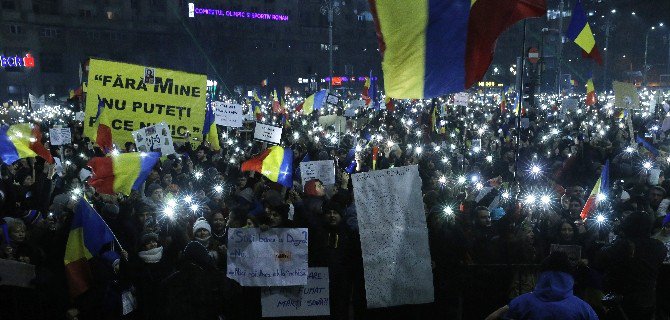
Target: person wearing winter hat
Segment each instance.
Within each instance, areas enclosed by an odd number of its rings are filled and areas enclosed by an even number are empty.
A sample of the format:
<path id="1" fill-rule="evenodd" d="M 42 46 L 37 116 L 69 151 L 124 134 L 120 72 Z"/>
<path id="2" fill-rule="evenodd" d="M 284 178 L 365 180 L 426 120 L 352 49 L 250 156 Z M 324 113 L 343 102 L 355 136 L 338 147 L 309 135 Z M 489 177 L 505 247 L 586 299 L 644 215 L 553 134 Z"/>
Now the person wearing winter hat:
<path id="1" fill-rule="evenodd" d="M 217 264 L 219 257 L 216 245 L 211 241 L 211 227 L 205 218 L 200 218 L 196 220 L 193 226 L 193 234 L 194 240 L 201 244 L 201 245 L 207 249 L 209 254 Z"/>
<path id="2" fill-rule="evenodd" d="M 131 257 L 131 261 L 129 263 L 130 275 L 136 288 L 137 304 L 138 308 L 136 312 L 140 315 L 139 319 L 155 319 L 163 306 L 160 300 L 160 295 L 156 294 L 162 289 L 161 282 L 175 271 L 167 256 L 163 255 L 164 249 L 160 243 L 158 234 L 152 232 L 142 232 L 138 245 L 138 253 L 135 257 Z"/>
<path id="3" fill-rule="evenodd" d="M 156 183 L 153 183 L 147 187 L 147 191 L 146 194 L 149 199 L 154 206 L 157 207 L 162 203 L 164 197 L 163 190 L 163 189 L 160 184 Z"/>

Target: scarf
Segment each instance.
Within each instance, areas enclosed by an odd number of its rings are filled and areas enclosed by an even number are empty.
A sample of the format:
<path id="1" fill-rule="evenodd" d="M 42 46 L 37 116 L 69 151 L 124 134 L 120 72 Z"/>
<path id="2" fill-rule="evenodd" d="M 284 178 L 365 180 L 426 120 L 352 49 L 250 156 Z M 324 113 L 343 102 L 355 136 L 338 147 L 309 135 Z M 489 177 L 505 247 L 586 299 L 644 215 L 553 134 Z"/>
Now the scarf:
<path id="1" fill-rule="evenodd" d="M 156 248 L 144 251 L 140 251 L 138 254 L 141 259 L 146 263 L 150 263 L 151 264 L 159 262 L 162 257 L 163 249 L 163 247 L 158 247 Z"/>
<path id="2" fill-rule="evenodd" d="M 206 248 L 210 247 L 209 246 L 209 241 L 211 237 L 211 235 L 203 238 L 201 238 L 195 237 L 196 242 L 197 241 Z"/>

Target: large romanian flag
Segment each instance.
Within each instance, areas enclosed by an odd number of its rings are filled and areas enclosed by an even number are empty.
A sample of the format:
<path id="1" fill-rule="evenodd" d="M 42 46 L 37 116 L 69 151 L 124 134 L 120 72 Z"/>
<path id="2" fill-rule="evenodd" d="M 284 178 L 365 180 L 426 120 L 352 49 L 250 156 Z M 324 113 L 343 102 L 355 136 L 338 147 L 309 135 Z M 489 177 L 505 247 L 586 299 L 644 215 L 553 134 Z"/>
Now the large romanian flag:
<path id="1" fill-rule="evenodd" d="M 261 153 L 242 163 L 241 170 L 244 171 L 254 171 L 260 173 L 265 176 L 270 180 L 278 183 L 289 188 L 293 186 L 292 176 L 293 168 L 293 154 L 291 149 L 285 149 L 280 146 L 272 146 Z"/>
<path id="2" fill-rule="evenodd" d="M 577 0 L 573 9 L 570 23 L 566 35 L 570 39 L 583 49 L 587 54 L 591 54 L 595 46 L 595 40 L 592 31 L 588 22 L 586 14 L 580 0 Z"/>
<path id="3" fill-rule="evenodd" d="M 8 126 L 5 125 L 0 128 L 0 158 L 2 162 L 9 165 L 22 158 L 34 157 L 39 156 L 43 158 L 50 163 L 54 162 L 53 157 L 41 142 L 42 134 L 38 125 L 27 123 L 21 123 Z"/>
<path id="4" fill-rule="evenodd" d="M 101 249 L 114 240 L 114 236 L 112 232 L 95 210 L 84 199 L 80 199 L 75 207 L 74 214 L 66 247 L 64 259 L 65 269 L 71 297 L 75 297 L 84 292 L 89 288 L 92 280 L 92 276 L 88 261 L 89 260 L 102 254 Z"/>
<path id="5" fill-rule="evenodd" d="M 609 181 L 609 161 L 608 159 L 602 169 L 601 174 L 590 194 L 582 210 L 580 215 L 581 219 L 586 219 L 591 212 L 596 209 L 597 198 L 599 194 L 606 195 L 608 189 Z"/>
<path id="6" fill-rule="evenodd" d="M 109 119 L 108 113 L 104 111 L 105 106 L 104 102 L 105 101 L 98 96 L 99 103 L 97 113 L 95 118 L 98 126 L 96 136 L 96 142 L 103 152 L 106 154 L 112 151 L 113 146 L 111 128 L 111 119 Z"/>
<path id="7" fill-rule="evenodd" d="M 459 92 L 472 86 L 484 76 L 493 58 L 495 43 L 500 34 L 515 23 L 525 18 L 543 16 L 546 12 L 546 0 L 413 0 L 409 1 L 391 0 L 368 0 L 375 20 L 382 59 L 382 64 L 386 92 L 390 97 L 400 99 L 430 98 L 450 93 Z"/>
<path id="8" fill-rule="evenodd" d="M 129 196 L 132 190 L 140 190 L 141 186 L 147 178 L 160 157 L 160 153 L 156 152 L 151 152 L 147 153 L 141 152 L 135 152 L 131 153 L 124 153 L 109 157 L 95 157 L 88 161 L 88 165 L 92 171 L 92 176 L 88 183 L 95 188 L 97 192 L 107 194 L 122 193 Z"/>

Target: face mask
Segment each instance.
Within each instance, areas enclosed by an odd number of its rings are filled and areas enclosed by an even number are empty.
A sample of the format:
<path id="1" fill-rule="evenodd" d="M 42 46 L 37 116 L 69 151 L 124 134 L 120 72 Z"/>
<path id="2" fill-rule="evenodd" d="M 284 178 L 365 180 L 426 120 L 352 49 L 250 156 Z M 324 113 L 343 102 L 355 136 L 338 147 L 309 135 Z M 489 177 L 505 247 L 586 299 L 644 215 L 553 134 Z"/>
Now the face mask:
<path id="1" fill-rule="evenodd" d="M 209 245 L 209 241 L 211 237 L 211 235 L 203 238 L 200 238 L 196 237 L 195 239 L 204 246 L 207 247 Z"/>
<path id="2" fill-rule="evenodd" d="M 157 263 L 162 258 L 163 248 L 164 247 L 158 247 L 153 249 L 138 252 L 138 256 L 146 263 Z"/>

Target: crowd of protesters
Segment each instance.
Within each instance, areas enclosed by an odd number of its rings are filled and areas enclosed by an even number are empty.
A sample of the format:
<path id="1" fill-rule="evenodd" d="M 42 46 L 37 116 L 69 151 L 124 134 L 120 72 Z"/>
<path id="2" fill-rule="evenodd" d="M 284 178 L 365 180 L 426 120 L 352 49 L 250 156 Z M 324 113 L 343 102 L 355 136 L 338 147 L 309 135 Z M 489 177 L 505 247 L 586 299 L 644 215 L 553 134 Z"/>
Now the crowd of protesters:
<path id="1" fill-rule="evenodd" d="M 216 151 L 197 139 L 176 142 L 177 153 L 163 158 L 153 169 L 141 189 L 127 196 L 100 194 L 86 184 L 88 159 L 104 155 L 88 138 L 83 137 L 81 123 L 71 122 L 72 144 L 50 148 L 57 163 L 50 164 L 39 158 L 26 158 L 2 167 L 1 194 L 4 234 L 0 243 L 0 257 L 35 265 L 36 275 L 31 288 L 0 286 L 0 319 L 261 319 L 260 287 L 243 287 L 226 277 L 228 228 L 279 228 L 302 227 L 309 228 L 309 267 L 329 267 L 331 319 L 417 319 L 421 318 L 480 319 L 499 316 L 526 319 L 550 317 L 527 311 L 551 302 L 586 311 L 569 319 L 670 319 L 670 280 L 670 219 L 666 218 L 670 197 L 670 169 L 662 146 L 669 144 L 664 132 L 658 128 L 665 114 L 660 104 L 653 115 L 632 114 L 622 120 L 600 104 L 581 112 L 562 113 L 558 104 L 526 111 L 524 126 L 516 126 L 514 115 L 485 100 L 477 107 L 463 108 L 449 107 L 436 122 L 429 103 L 423 107 L 414 102 L 398 103 L 394 112 L 367 111 L 348 121 L 347 129 L 314 126 L 317 116 L 295 118 L 284 126 L 283 147 L 292 149 L 294 170 L 307 154 L 310 160 L 336 160 L 336 185 L 310 180 L 303 187 L 295 174 L 294 188 L 285 188 L 254 172 L 240 172 L 240 163 L 268 147 L 243 130 L 230 130 L 220 127 L 222 150 Z M 344 171 L 351 162 L 349 150 L 355 150 L 356 167 L 353 173 L 410 165 L 419 165 L 434 279 L 435 303 L 377 309 L 366 309 L 364 269 L 350 174 Z M 75 203 L 85 195 L 116 236 L 117 241 L 91 261 L 93 285 L 83 295 L 69 297 L 63 259 Z M 579 216 L 607 160 L 609 164 L 609 190 L 585 220 Z M 570 263 L 542 263 L 557 247 L 573 249 Z M 660 149 L 660 155 L 653 154 L 631 135 L 642 137 Z M 133 311 L 124 315 L 124 299 L 133 296 L 137 302 Z M 166 215 L 166 203 L 173 200 L 183 205 Z M 134 144 L 126 143 L 115 152 L 135 152 Z M 371 147 L 380 147 L 374 165 Z M 661 172 L 655 179 L 653 167 Z"/>

